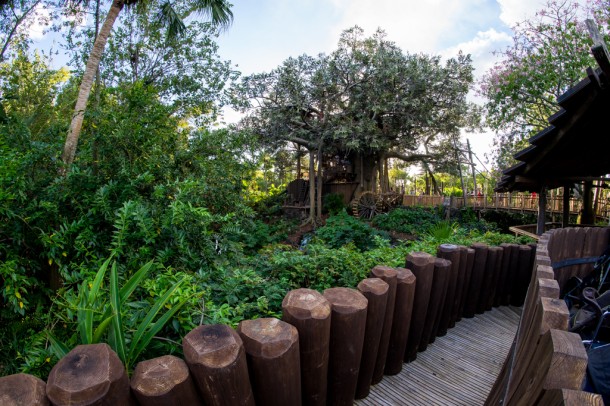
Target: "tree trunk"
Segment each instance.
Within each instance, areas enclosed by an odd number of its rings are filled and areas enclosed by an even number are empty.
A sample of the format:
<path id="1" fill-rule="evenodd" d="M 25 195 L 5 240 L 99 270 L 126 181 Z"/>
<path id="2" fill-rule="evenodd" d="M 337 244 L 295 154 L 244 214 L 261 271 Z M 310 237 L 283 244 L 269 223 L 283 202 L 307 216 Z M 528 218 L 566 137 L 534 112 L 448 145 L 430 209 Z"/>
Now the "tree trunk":
<path id="1" fill-rule="evenodd" d="M 318 162 L 317 186 L 316 205 L 317 210 L 316 211 L 316 220 L 320 220 L 322 217 L 322 201 L 323 185 L 322 160 L 323 159 L 322 152 L 322 147 L 321 144 L 318 148 L 317 156 Z"/>
<path id="2" fill-rule="evenodd" d="M 113 25 L 124 5 L 124 0 L 114 0 L 111 6 L 107 16 L 95 41 L 87 63 L 80 87 L 72 119 L 65 142 L 62 158 L 64 165 L 64 173 L 68 172 L 74 160 L 78 140 L 81 130 L 88 99 L 90 94 L 94 79 L 98 68 L 108 39 L 112 30 Z"/>
<path id="3" fill-rule="evenodd" d="M 297 159 L 296 174 L 296 179 L 300 179 L 302 178 L 301 173 L 301 145 L 299 144 L 297 144 L 297 150 L 296 155 Z"/>
<path id="4" fill-rule="evenodd" d="M 309 196 L 310 206 L 309 221 L 315 224 L 315 190 L 316 192 L 315 185 L 315 171 L 314 158 L 314 154 L 313 150 L 309 150 Z"/>

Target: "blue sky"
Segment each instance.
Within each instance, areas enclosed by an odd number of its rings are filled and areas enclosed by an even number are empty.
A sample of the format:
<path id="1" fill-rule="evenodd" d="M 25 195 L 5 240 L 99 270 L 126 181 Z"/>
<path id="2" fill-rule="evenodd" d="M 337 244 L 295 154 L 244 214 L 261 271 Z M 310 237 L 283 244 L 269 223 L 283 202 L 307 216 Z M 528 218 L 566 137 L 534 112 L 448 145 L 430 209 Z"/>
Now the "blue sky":
<path id="1" fill-rule="evenodd" d="M 421 52 L 453 56 L 459 49 L 472 54 L 478 70 L 486 69 L 492 62 L 492 51 L 506 47 L 510 42 L 512 25 L 541 8 L 543 2 L 538 0 L 421 0 L 417 1 L 375 0 L 302 0 L 298 1 L 282 0 L 233 0 L 234 23 L 232 27 L 219 38 L 220 52 L 223 57 L 239 65 L 244 74 L 270 70 L 289 57 L 304 54 L 330 53 L 335 48 L 341 31 L 358 24 L 370 35 L 379 27 L 386 31 L 389 39 L 395 42 L 406 52 L 414 53 Z"/>

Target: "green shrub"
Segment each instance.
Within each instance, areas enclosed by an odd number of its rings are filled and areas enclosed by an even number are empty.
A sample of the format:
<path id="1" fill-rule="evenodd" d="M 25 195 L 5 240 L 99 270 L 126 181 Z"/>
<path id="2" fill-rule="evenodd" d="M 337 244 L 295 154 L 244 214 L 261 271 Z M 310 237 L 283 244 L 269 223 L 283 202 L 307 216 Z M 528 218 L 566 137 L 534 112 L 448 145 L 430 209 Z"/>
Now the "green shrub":
<path id="1" fill-rule="evenodd" d="M 386 239 L 390 239 L 387 233 L 374 229 L 368 224 L 342 211 L 338 214 L 327 219 L 325 226 L 317 229 L 315 234 L 316 238 L 322 241 L 332 248 L 338 248 L 351 243 L 360 250 L 364 251 L 375 247 L 375 241 L 374 236 L 379 236 Z"/>
<path id="2" fill-rule="evenodd" d="M 328 193 L 330 194 L 325 195 L 323 199 L 323 211 L 332 215 L 336 215 L 345 210 L 346 206 L 343 201 L 343 196 L 339 194 Z"/>
<path id="3" fill-rule="evenodd" d="M 384 230 L 401 232 L 417 236 L 421 236 L 425 234 L 436 224 L 443 219 L 436 208 L 412 207 L 401 207 L 391 211 L 388 213 L 379 215 L 373 218 L 372 224 L 376 227 Z"/>

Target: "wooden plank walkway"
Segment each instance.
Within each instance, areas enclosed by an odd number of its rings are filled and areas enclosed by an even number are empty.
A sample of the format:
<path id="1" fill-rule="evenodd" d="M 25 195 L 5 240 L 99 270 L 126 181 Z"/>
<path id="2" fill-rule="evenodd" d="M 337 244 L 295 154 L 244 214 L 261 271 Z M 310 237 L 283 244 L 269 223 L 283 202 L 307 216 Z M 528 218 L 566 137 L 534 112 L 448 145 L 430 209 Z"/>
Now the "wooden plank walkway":
<path id="1" fill-rule="evenodd" d="M 371 388 L 371 392 L 367 398 L 357 401 L 355 405 L 368 406 L 405 405 L 411 406 L 452 405 L 461 405 L 474 406 L 483 404 L 500 370 L 514 338 L 519 320 L 520 308 L 508 307 L 499 307 L 470 319 L 463 319 L 443 337 L 439 337 L 426 351 L 418 353 L 416 361 L 404 365 L 400 374 L 393 376 L 385 376 L 381 382 Z"/>

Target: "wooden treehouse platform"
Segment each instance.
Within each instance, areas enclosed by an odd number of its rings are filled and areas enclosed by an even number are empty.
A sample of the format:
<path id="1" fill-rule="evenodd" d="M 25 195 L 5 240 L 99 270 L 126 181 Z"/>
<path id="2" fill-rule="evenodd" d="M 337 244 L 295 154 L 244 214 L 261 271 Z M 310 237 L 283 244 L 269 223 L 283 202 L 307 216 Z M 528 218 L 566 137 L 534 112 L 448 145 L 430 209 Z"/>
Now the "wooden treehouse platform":
<path id="1" fill-rule="evenodd" d="M 424 352 L 418 353 L 416 360 L 405 365 L 399 374 L 385 377 L 380 383 L 371 387 L 369 396 L 354 403 L 363 406 L 401 405 L 483 405 L 500 371 L 508 353 L 517 330 L 521 309 L 513 306 L 503 306 L 470 319 L 462 319 L 446 336 L 437 338 Z"/>

